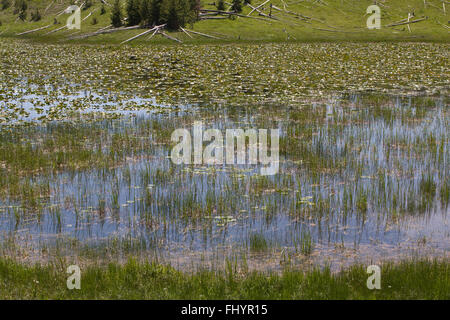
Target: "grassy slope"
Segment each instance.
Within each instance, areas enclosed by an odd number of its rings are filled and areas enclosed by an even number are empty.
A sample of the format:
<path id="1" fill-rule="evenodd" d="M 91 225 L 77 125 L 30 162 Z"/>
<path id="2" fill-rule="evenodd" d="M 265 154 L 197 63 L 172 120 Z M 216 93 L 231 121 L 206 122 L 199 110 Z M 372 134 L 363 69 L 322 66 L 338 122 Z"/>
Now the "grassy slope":
<path id="1" fill-rule="evenodd" d="M 331 274 L 329 270 L 304 272 L 298 271 L 284 271 L 282 275 L 255 273 L 238 274 L 234 271 L 222 273 L 215 273 L 207 271 L 200 271 L 194 274 L 184 274 L 170 267 L 154 264 L 139 264 L 132 260 L 122 266 L 112 263 L 105 267 L 93 266 L 82 269 L 81 290 L 68 290 L 66 286 L 67 275 L 64 266 L 26 266 L 7 260 L 0 259 L 0 299 L 450 299 L 449 272 L 448 263 L 435 261 L 405 261 L 399 264 L 386 264 L 381 267 L 381 290 L 370 290 L 365 286 L 368 276 L 363 266 L 355 266 L 338 274 Z"/>
<path id="2" fill-rule="evenodd" d="M 232 42 L 243 41 L 318 41 L 341 40 L 376 41 L 382 40 L 395 41 L 432 41 L 447 42 L 449 38 L 449 29 L 444 25 L 448 25 L 450 5 L 444 14 L 441 0 L 427 0 L 428 4 L 425 8 L 423 0 L 391 0 L 379 1 L 382 12 L 382 26 L 406 18 L 408 13 L 414 11 L 416 18 L 424 16 L 430 17 L 427 21 L 411 24 L 411 34 L 405 25 L 392 28 L 383 28 L 379 30 L 367 30 L 366 25 L 366 8 L 374 2 L 370 0 L 330 0 L 324 1 L 302 0 L 286 0 L 288 10 L 299 13 L 323 21 L 304 22 L 288 14 L 272 11 L 280 20 L 263 21 L 254 19 L 244 18 L 217 20 L 208 20 L 197 22 L 194 27 L 195 30 L 222 37 Z M 0 31 L 1 37 L 16 37 L 17 33 L 52 24 L 56 14 L 68 6 L 69 1 L 56 2 L 43 14 L 51 0 L 35 0 L 29 5 L 28 18 L 33 8 L 39 8 L 43 18 L 40 22 L 25 22 L 17 21 L 17 15 L 12 15 L 12 8 L 0 12 L 0 20 L 2 24 Z M 107 7 L 107 14 L 100 15 L 100 1 L 94 0 L 94 6 L 82 11 L 82 18 L 87 16 L 91 11 L 95 10 L 91 16 L 82 23 L 81 33 L 94 31 L 110 24 L 110 7 Z M 21 37 L 51 41 L 65 39 L 67 35 L 81 32 L 77 30 L 66 30 L 55 33 L 49 36 L 43 36 L 49 31 L 63 25 L 68 15 L 61 15 L 57 19 L 61 24 Z M 130 30 L 91 38 L 82 41 L 91 43 L 102 42 L 117 43 L 138 34 L 141 30 Z M 187 43 L 213 42 L 222 41 L 196 36 L 192 40 L 182 32 L 177 32 L 173 35 Z M 149 41 L 147 35 L 131 43 L 175 43 L 160 36 L 156 36 Z M 283 9 L 282 0 L 273 0 L 272 3 Z M 214 8 L 206 3 L 214 1 L 204 0 L 204 8 Z M 244 7 L 244 15 L 250 11 L 250 7 Z M 93 18 L 98 19 L 98 24 L 92 25 Z M 253 0 L 254 5 L 263 2 Z M 334 30 L 338 32 L 327 31 L 318 29 Z"/>

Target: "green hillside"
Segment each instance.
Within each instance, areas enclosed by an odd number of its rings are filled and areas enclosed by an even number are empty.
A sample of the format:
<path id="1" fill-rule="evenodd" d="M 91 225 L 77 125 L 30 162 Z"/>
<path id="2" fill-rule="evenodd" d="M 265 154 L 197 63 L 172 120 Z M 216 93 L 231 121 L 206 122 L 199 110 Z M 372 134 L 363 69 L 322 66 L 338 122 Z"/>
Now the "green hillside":
<path id="1" fill-rule="evenodd" d="M 217 14 L 210 12 L 203 12 L 202 19 L 186 29 L 206 34 L 211 37 L 195 33 L 171 32 L 170 36 L 184 43 L 215 42 L 298 41 L 322 41 L 345 40 L 368 41 L 422 41 L 445 42 L 449 40 L 449 20 L 450 2 L 443 0 L 387 0 L 383 1 L 355 0 L 270 0 L 256 10 L 252 9 L 266 2 L 262 0 L 253 0 L 252 4 L 244 6 L 241 15 Z M 0 37 L 11 37 L 33 39 L 44 41 L 64 41 L 96 43 L 119 43 L 143 32 L 143 29 L 124 30 L 83 38 L 79 36 L 98 31 L 109 26 L 111 21 L 112 0 L 107 0 L 103 5 L 101 0 L 92 0 L 92 5 L 88 8 L 84 7 L 81 12 L 82 21 L 80 30 L 69 30 L 64 27 L 69 14 L 62 13 L 72 2 L 81 5 L 83 1 L 49 0 L 28 0 L 27 17 L 22 21 L 18 12 L 14 10 L 14 0 L 8 0 L 12 2 L 9 7 L 0 11 Z M 367 29 L 366 22 L 370 14 L 366 14 L 367 7 L 375 2 L 381 9 L 381 29 Z M 148 34 L 128 43 L 179 43 L 159 34 L 152 37 Z M 217 10 L 213 0 L 202 0 L 202 9 Z M 30 21 L 37 11 L 42 18 L 38 21 Z M 229 4 L 225 1 L 226 11 L 230 13 Z M 409 22 L 418 21 L 407 24 L 408 13 L 412 14 Z M 125 0 L 122 0 L 123 12 L 125 17 Z M 37 29 L 37 31 L 20 34 Z"/>

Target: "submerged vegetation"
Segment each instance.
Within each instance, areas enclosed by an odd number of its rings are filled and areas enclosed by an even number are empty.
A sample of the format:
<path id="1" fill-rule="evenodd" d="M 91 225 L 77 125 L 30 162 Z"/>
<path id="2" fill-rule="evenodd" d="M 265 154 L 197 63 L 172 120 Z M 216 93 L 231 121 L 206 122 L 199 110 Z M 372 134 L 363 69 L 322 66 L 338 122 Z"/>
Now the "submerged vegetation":
<path id="1" fill-rule="evenodd" d="M 446 98 L 416 97 L 390 97 L 369 94 L 343 96 L 327 103 L 316 102 L 296 107 L 264 105 L 264 113 L 252 107 L 196 107 L 160 110 L 112 117 L 105 113 L 89 120 L 81 113 L 72 115 L 64 121 L 50 121 L 44 124 L 4 126 L 0 136 L 1 191 L 0 210 L 6 246 L 2 248 L 3 255 L 13 257 L 26 246 L 25 258 L 42 260 L 54 255 L 123 259 L 129 256 L 149 257 L 186 267 L 203 261 L 217 265 L 226 257 L 249 260 L 251 269 L 279 269 L 280 264 L 295 266 L 312 260 L 321 266 L 330 262 L 333 270 L 349 265 L 356 258 L 348 252 L 358 252 L 361 263 L 370 258 L 389 259 L 413 250 L 414 254 L 439 256 L 446 253 L 448 232 L 445 227 L 448 208 L 448 112 Z M 255 166 L 174 165 L 169 158 L 172 132 L 179 127 L 187 128 L 200 119 L 212 127 L 243 127 L 281 128 L 280 151 L 280 173 L 274 176 L 260 176 Z M 31 238 L 23 239 L 20 235 L 25 229 Z M 181 251 L 190 255 L 179 260 Z M 280 110 L 285 110 L 286 117 L 279 117 Z"/>
<path id="2" fill-rule="evenodd" d="M 384 43 L 308 44 L 286 44 L 223 46 L 218 45 L 171 47 L 140 47 L 123 49 L 107 46 L 55 45 L 32 44 L 20 41 L 6 41 L 0 42 L 0 61 L 3 65 L 0 92 L 8 106 L 0 111 L 0 122 L 23 118 L 30 114 L 36 114 L 43 119 L 64 119 L 68 112 L 93 108 L 108 111 L 120 109 L 148 109 L 154 97 L 156 102 L 174 105 L 191 104 L 203 104 L 252 106 L 255 110 L 265 104 L 296 106 L 307 104 L 313 99 L 332 99 L 334 93 L 349 93 L 373 91 L 390 94 L 412 94 L 445 95 L 448 91 L 448 73 L 443 72 L 446 68 L 448 45 L 441 44 L 389 44 Z M 374 117 L 389 118 L 389 108 L 380 108 L 374 100 Z M 22 105 L 13 101 L 23 96 L 29 96 L 33 107 L 27 110 L 28 100 Z M 137 96 L 148 99 L 139 103 L 131 100 Z M 64 66 L 58 69 L 55 65 Z"/>

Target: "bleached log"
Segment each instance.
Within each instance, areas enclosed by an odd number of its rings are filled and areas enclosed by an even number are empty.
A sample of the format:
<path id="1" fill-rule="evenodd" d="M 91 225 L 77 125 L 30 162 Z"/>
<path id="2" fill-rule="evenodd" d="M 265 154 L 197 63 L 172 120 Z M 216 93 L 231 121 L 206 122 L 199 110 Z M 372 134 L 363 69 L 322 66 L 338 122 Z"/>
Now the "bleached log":
<path id="1" fill-rule="evenodd" d="M 390 27 L 402 25 L 415 23 L 420 22 L 428 19 L 426 18 L 428 17 L 425 17 L 415 20 L 408 21 L 399 23 L 395 23 L 387 25 L 386 27 Z"/>
<path id="2" fill-rule="evenodd" d="M 149 33 L 156 30 L 157 31 L 162 28 L 166 26 L 166 24 L 164 24 L 162 25 L 156 26 L 139 34 L 121 42 L 120 44 L 123 44 L 131 41 L 136 39 L 137 38 Z"/>
<path id="3" fill-rule="evenodd" d="M 184 28 L 180 27 L 181 30 L 187 35 L 191 38 L 193 38 Z"/>
<path id="4" fill-rule="evenodd" d="M 69 40 L 78 39 L 82 39 L 86 38 L 103 34 L 106 34 L 121 31 L 125 31 L 127 30 L 138 29 L 142 27 L 140 26 L 136 25 L 138 26 L 122 27 L 98 31 L 92 33 L 84 34 L 80 36 L 74 37 L 70 37 Z"/>
<path id="5" fill-rule="evenodd" d="M 215 39 L 219 39 L 220 40 L 221 38 L 210 35 L 195 31 L 186 29 L 187 31 L 191 33 L 200 35 L 206 37 Z"/>
<path id="6" fill-rule="evenodd" d="M 266 1 L 256 7 L 248 14 L 247 15 L 247 16 L 251 15 L 251 13 L 258 9 L 270 1 L 271 0 L 266 0 Z"/>
<path id="7" fill-rule="evenodd" d="M 45 29 L 50 27 L 51 26 L 53 25 L 51 24 L 35 29 L 31 30 L 16 34 L 17 36 L 22 35 L 28 34 L 31 33 Z"/>
<path id="8" fill-rule="evenodd" d="M 159 33 L 165 37 L 169 39 L 177 42 L 182 43 L 182 41 L 167 34 L 160 30 L 158 30 L 158 34 Z"/>

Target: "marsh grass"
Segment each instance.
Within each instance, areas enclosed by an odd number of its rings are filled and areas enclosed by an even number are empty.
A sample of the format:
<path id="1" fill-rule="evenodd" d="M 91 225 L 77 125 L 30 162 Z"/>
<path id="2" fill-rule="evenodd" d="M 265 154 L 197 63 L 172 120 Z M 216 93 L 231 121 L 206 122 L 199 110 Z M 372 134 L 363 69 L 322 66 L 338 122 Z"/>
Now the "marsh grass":
<path id="1" fill-rule="evenodd" d="M 266 239 L 263 234 L 254 232 L 255 233 L 250 234 L 249 239 L 249 247 L 251 252 L 263 252 L 268 250 L 269 248 L 269 244 L 268 244 Z"/>
<path id="2" fill-rule="evenodd" d="M 442 228 L 427 224 L 427 216 L 440 217 L 439 213 L 447 208 L 448 199 L 445 160 L 448 156 L 447 112 L 442 99 L 426 97 L 405 98 L 373 94 L 341 97 L 327 103 L 312 103 L 287 112 L 288 118 L 279 119 L 280 105 L 266 105 L 262 114 L 258 108 L 222 108 L 222 113 L 200 106 L 188 112 L 92 119 L 88 121 L 52 122 L 42 125 L 7 127 L 0 135 L 1 191 L 0 217 L 7 232 L 24 228 L 36 236 L 41 235 L 43 226 L 50 234 L 61 238 L 57 245 L 64 252 L 84 252 L 84 245 L 72 247 L 70 238 L 75 237 L 82 243 L 92 246 L 91 252 L 104 250 L 118 256 L 129 253 L 155 255 L 186 250 L 211 252 L 222 246 L 231 248 L 229 253 L 275 255 L 279 246 L 294 254 L 291 258 L 319 256 L 324 249 L 340 245 L 357 247 L 374 239 L 394 245 L 405 240 L 401 237 L 402 223 L 424 223 L 420 231 L 412 235 L 411 240 L 415 246 L 419 237 L 432 235 L 436 242 L 443 234 Z M 275 176 L 261 176 L 248 167 L 188 165 L 176 167 L 168 157 L 171 146 L 170 135 L 178 127 L 190 128 L 197 119 L 202 119 L 206 126 L 221 127 L 241 125 L 264 128 L 281 127 L 281 144 L 280 173 Z M 377 231 L 381 227 L 399 235 L 397 239 Z M 54 241 L 49 238 L 46 244 L 53 251 Z M 30 247 L 44 245 L 30 240 Z M 236 247 L 236 243 L 243 243 L 242 249 Z M 120 230 L 115 236 L 111 230 Z"/>
<path id="3" fill-rule="evenodd" d="M 154 263 L 138 263 L 133 259 L 122 265 L 111 263 L 102 266 L 96 265 L 82 267 L 81 290 L 67 290 L 66 285 L 67 276 L 63 261 L 49 265 L 23 265 L 10 260 L 0 259 L 0 299 L 7 299 L 439 299 L 448 300 L 450 296 L 448 262 L 420 260 L 406 261 L 396 264 L 382 264 L 381 290 L 369 290 L 366 286 L 368 275 L 363 265 L 357 265 L 337 273 L 332 273 L 329 269 L 304 271 L 287 269 L 280 274 L 255 272 L 239 273 L 231 266 L 226 272 L 200 271 L 193 273 L 183 273 L 171 267 Z"/>

